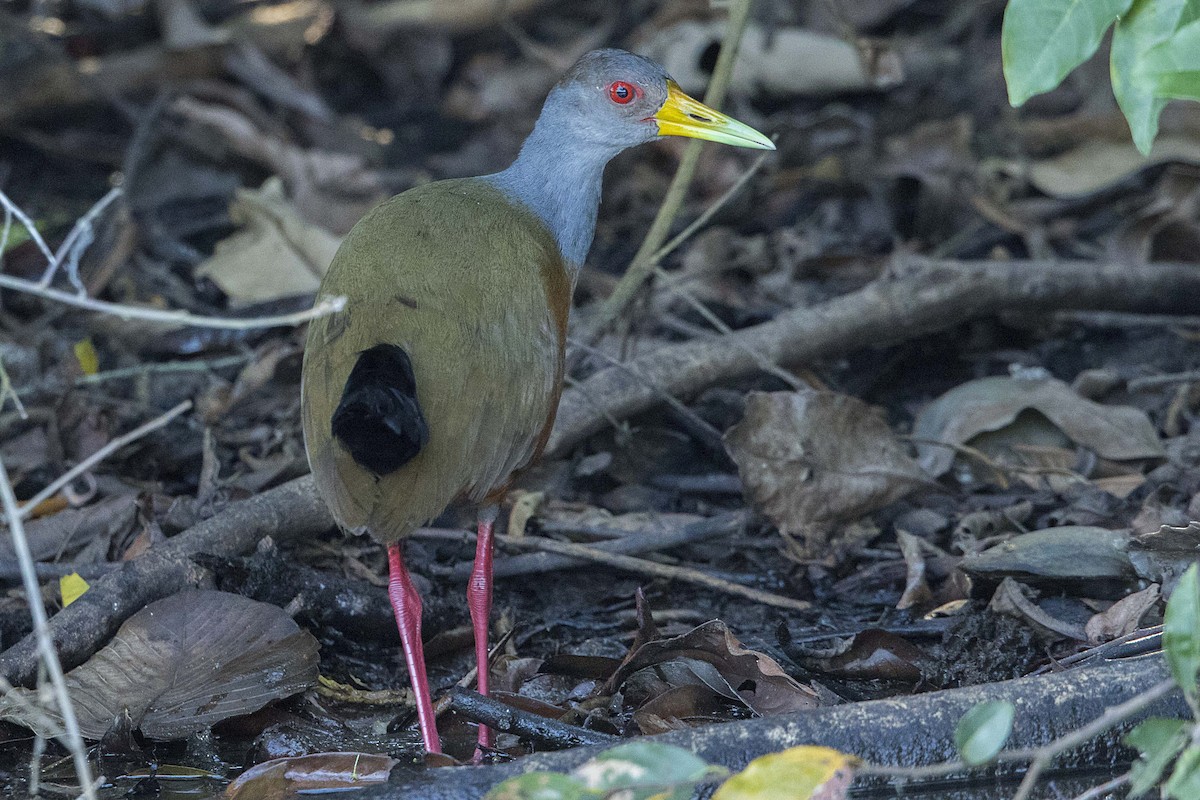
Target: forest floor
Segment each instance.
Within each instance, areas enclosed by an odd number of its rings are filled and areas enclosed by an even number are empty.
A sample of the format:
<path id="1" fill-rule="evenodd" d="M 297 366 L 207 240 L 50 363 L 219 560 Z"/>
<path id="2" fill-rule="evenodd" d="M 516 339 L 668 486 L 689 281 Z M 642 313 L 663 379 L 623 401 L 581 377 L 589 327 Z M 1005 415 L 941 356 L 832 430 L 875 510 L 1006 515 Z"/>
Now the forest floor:
<path id="1" fill-rule="evenodd" d="M 712 208 L 716 213 L 661 258 L 651 281 L 598 338 L 595 320 L 656 216 L 686 142 L 668 139 L 621 154 L 608 168 L 595 242 L 576 291 L 569 385 L 548 457 L 509 495 L 496 564 L 493 683 L 505 703 L 603 734 L 628 736 L 1026 676 L 1152 649 L 1165 598 L 1195 552 L 1200 504 L 1200 292 L 1186 268 L 1200 253 L 1200 111 L 1168 106 L 1155 156 L 1140 158 L 1111 96 L 1105 52 L 1017 113 L 1007 105 L 1000 58 L 1001 1 L 881 0 L 825 4 L 759 0 L 747 28 L 724 110 L 778 140 L 774 155 L 706 145 L 672 234 Z M 92 217 L 90 247 L 52 285 L 115 303 L 247 319 L 305 310 L 342 234 L 378 200 L 429 180 L 498 171 L 512 159 L 554 80 L 584 51 L 614 45 L 654 56 L 695 96 L 704 94 L 726 19 L 700 0 L 585 2 L 444 2 L 422 20 L 411 2 L 173 0 L 70 3 L 6 3 L 0 21 L 0 190 L 30 217 L 52 250 L 114 185 L 122 190 Z M 118 633 L 132 648 L 93 655 L 137 607 L 102 621 L 108 632 L 65 658 L 86 698 L 83 723 L 112 796 L 168 796 L 174 769 L 193 797 L 268 759 L 347 750 L 411 759 L 418 748 L 379 546 L 315 521 L 188 554 L 188 570 L 145 579 L 145 599 L 163 602 L 186 587 L 237 594 L 276 608 L 184 596 L 155 625 L 189 632 L 173 653 L 146 654 L 157 633 L 136 619 Z M 0 357 L 12 387 L 0 412 L 0 457 L 22 502 L 120 436 L 190 400 L 164 424 L 116 450 L 30 509 L 26 526 L 52 617 L 64 603 L 59 577 L 75 573 L 96 587 L 149 551 L 308 472 L 298 414 L 303 325 L 224 330 L 123 319 L 9 289 L 0 298 Z M 463 589 L 474 549 L 470 509 L 452 509 L 407 544 L 407 558 L 424 589 L 426 645 L 435 695 L 444 695 L 475 666 Z M 30 685 L 30 617 L 11 544 L 0 540 L 0 663 L 9 681 Z M 111 715 L 137 706 L 144 683 L 105 695 L 110 676 L 133 668 L 216 665 L 120 725 Z M 35 749 L 27 714 L 0 704 L 0 782 L 21 796 Z M 36 282 L 48 262 L 24 229 L 14 224 L 3 244 L 3 275 Z M 275 657 L 289 691 L 224 705 L 224 694 Z M 446 711 L 440 724 L 451 756 L 470 759 L 475 729 L 459 712 Z M 74 780 L 54 744 L 40 762 L 50 792 Z M 262 636 L 239 664 L 221 635 L 241 626 Z M 549 746 L 501 734 L 494 761 Z M 545 539 L 586 546 L 564 555 Z"/>

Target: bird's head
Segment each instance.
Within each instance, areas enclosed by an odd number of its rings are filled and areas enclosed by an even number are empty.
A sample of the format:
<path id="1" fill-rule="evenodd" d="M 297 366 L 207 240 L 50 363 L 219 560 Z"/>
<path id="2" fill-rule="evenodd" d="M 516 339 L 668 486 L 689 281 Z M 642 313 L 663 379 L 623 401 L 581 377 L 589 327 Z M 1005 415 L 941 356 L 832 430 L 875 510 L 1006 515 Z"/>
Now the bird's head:
<path id="1" fill-rule="evenodd" d="M 646 58 L 616 48 L 588 52 L 568 71 L 551 92 L 543 116 L 549 111 L 565 129 L 564 135 L 589 144 L 619 150 L 666 136 L 681 136 L 708 140 L 741 147 L 775 150 L 774 144 L 760 132 L 707 106 L 685 94 L 660 65 Z"/>

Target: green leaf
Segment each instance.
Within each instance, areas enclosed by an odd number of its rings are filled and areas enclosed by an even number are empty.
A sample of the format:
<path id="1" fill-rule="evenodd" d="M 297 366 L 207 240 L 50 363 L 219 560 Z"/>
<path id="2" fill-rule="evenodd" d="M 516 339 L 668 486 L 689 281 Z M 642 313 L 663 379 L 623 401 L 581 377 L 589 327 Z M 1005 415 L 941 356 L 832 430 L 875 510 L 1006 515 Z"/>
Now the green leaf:
<path id="1" fill-rule="evenodd" d="M 1191 746 L 1184 751 L 1177 761 L 1172 774 L 1163 787 L 1163 794 L 1165 798 L 1173 798 L 1177 800 L 1196 800 L 1200 795 L 1200 747 Z"/>
<path id="2" fill-rule="evenodd" d="M 491 789 L 485 796 L 485 800 L 598 800 L 603 797 L 603 793 L 591 790 L 575 779 L 565 774 L 550 772 L 531 772 L 504 781 Z"/>
<path id="3" fill-rule="evenodd" d="M 1156 93 L 1162 98 L 1180 99 L 1200 101 L 1200 71 L 1181 71 L 1177 72 L 1168 72 L 1157 74 Z"/>
<path id="4" fill-rule="evenodd" d="M 714 769 L 688 750 L 653 742 L 638 741 L 616 746 L 600 754 L 572 772 L 573 776 L 589 788 L 604 793 L 626 790 L 621 796 L 630 800 L 686 800 L 691 797 L 694 787 L 715 773 Z"/>
<path id="5" fill-rule="evenodd" d="M 1070 72 L 1095 52 L 1109 26 L 1129 9 L 1134 0 L 1010 0 L 1004 15 L 1001 45 L 1004 72 L 1011 104 L 1018 107 L 1031 97 L 1057 87 Z"/>
<path id="6" fill-rule="evenodd" d="M 1128 12 L 1118 20 L 1113 34 L 1110 61 L 1110 74 L 1115 97 L 1129 124 L 1134 143 L 1143 154 L 1148 154 L 1158 130 L 1159 116 L 1167 100 L 1158 96 L 1156 74 L 1158 69 L 1149 53 L 1172 37 L 1186 9 L 1195 0 L 1135 0 Z"/>
<path id="7" fill-rule="evenodd" d="M 1164 617 L 1163 644 L 1167 660 L 1176 683 L 1180 686 L 1191 705 L 1195 708 L 1197 697 L 1196 677 L 1200 669 L 1200 580 L 1196 564 L 1192 564 L 1179 580 L 1167 606 Z"/>
<path id="8" fill-rule="evenodd" d="M 1140 723 L 1124 737 L 1124 742 L 1139 751 L 1140 757 L 1131 767 L 1129 798 L 1136 798 L 1155 786 L 1167 766 L 1183 747 L 1186 742 L 1186 729 L 1190 724 L 1182 720 L 1151 718 Z"/>
<path id="9" fill-rule="evenodd" d="M 976 766 L 990 761 L 1001 751 L 1011 732 L 1015 713 L 1014 705 L 1007 701 L 993 701 L 978 704 L 967 712 L 960 721 L 955 732 L 955 743 L 963 760 L 969 765 Z"/>
<path id="10" fill-rule="evenodd" d="M 733 776 L 716 790 L 711 800 L 808 800 L 815 795 L 825 800 L 843 800 L 853 778 L 853 769 L 858 763 L 857 759 L 832 749 L 819 746 L 799 746 L 754 759 L 743 771 Z"/>

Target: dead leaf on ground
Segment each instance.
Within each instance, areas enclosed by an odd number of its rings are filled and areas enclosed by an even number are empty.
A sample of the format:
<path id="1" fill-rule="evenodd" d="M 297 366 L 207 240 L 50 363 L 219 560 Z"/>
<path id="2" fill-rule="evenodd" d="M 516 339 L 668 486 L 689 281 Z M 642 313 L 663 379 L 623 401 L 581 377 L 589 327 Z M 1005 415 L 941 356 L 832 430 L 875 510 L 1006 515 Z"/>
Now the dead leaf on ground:
<path id="1" fill-rule="evenodd" d="M 993 612 L 1005 614 L 1024 621 L 1043 639 L 1050 643 L 1064 639 L 1083 641 L 1087 638 L 1083 626 L 1054 616 L 1027 597 L 1023 585 L 1010 578 L 1004 578 L 994 593 L 988 607 Z"/>
<path id="2" fill-rule="evenodd" d="M 1022 534 L 982 552 L 966 555 L 960 563 L 960 569 L 976 578 L 993 581 L 1011 577 L 1023 582 L 1059 590 L 1078 590 L 1092 597 L 1112 596 L 1114 590 L 1122 597 L 1121 587 L 1136 576 L 1127 551 L 1131 538 L 1129 532 L 1089 526 L 1062 526 Z"/>
<path id="3" fill-rule="evenodd" d="M 808 390 L 799 392 L 749 393 L 744 419 L 725 433 L 725 444 L 740 473 L 749 499 L 785 533 L 804 533 L 808 526 L 848 521 L 877 510 L 927 483 L 927 477 L 890 430 L 880 410 L 851 397 L 830 392 Z"/>
<path id="4" fill-rule="evenodd" d="M 650 642 L 637 649 L 609 680 L 603 693 L 612 694 L 637 672 L 651 667 L 661 674 L 665 664 L 672 662 L 670 670 L 678 680 L 674 685 L 705 685 L 714 692 L 746 706 L 758 714 L 768 716 L 813 707 L 817 704 L 815 692 L 788 676 L 777 663 L 767 655 L 746 649 L 723 622 L 714 619 L 682 635 Z M 664 681 L 665 688 L 670 688 L 670 681 Z"/>
<path id="5" fill-rule="evenodd" d="M 903 65 L 896 52 L 866 43 L 849 41 L 845 38 L 796 27 L 768 27 L 751 23 L 744 33 L 730 83 L 731 89 L 739 93 L 761 92 L 775 97 L 822 96 L 844 92 L 882 90 L 899 85 L 904 79 Z M 721 42 L 726 22 L 718 20 L 710 22 L 685 21 L 656 32 L 639 50 L 663 65 L 687 92 L 702 92 L 712 75 L 704 69 L 704 53 Z"/>
<path id="6" fill-rule="evenodd" d="M 1097 644 L 1115 639 L 1128 634 L 1137 629 L 1143 616 L 1158 602 L 1161 593 L 1159 584 L 1152 584 L 1147 588 L 1129 595 L 1117 601 L 1105 611 L 1096 614 L 1084 625 L 1089 643 Z"/>
<path id="7" fill-rule="evenodd" d="M 239 190 L 229 209 L 229 216 L 242 227 L 238 232 L 219 242 L 212 256 L 196 266 L 196 276 L 209 278 L 236 303 L 259 302 L 315 293 L 341 242 L 335 235 L 301 219 L 283 194 L 283 185 L 279 178 L 270 178 L 257 190 Z"/>
<path id="8" fill-rule="evenodd" d="M 217 244 L 213 256 L 196 266 L 195 275 L 212 279 L 234 303 L 251 303 L 315 293 L 341 242 L 338 237 L 301 219 L 284 195 L 282 182 L 277 178 L 270 178 L 257 190 L 239 189 L 229 210 L 234 222 L 242 226 L 240 230 Z"/>
<path id="9" fill-rule="evenodd" d="M 821 660 L 815 668 L 833 676 L 854 680 L 885 680 L 909 682 L 918 682 L 923 676 L 923 667 L 931 663 L 929 658 L 920 648 L 898 635 L 881 629 L 871 628 L 855 634 L 843 652 Z"/>
<path id="10" fill-rule="evenodd" d="M 989 443 L 998 447 L 1011 444 L 1011 439 L 1027 444 L 1054 446 L 1055 442 L 1046 440 L 1046 422 L 1077 444 L 1090 449 L 1102 457 L 1116 461 L 1163 457 L 1165 452 L 1152 422 L 1141 410 L 1126 406 L 1105 406 L 1081 397 L 1064 382 L 1051 378 L 1030 380 L 1006 377 L 989 377 L 962 384 L 933 401 L 920 412 L 914 424 L 913 436 L 917 443 L 920 462 L 931 475 L 941 476 L 949 470 L 955 459 L 954 446 L 970 444 L 981 434 L 994 434 L 1016 425 L 1002 440 Z"/>
<path id="11" fill-rule="evenodd" d="M 283 800 L 307 793 L 343 792 L 372 785 L 386 783 L 390 772 L 397 760 L 385 755 L 351 752 L 331 752 L 276 759 L 258 764 L 243 773 L 227 787 L 224 796 L 227 800 Z"/>
<path id="12" fill-rule="evenodd" d="M 1029 180 L 1037 189 L 1050 196 L 1063 199 L 1085 197 L 1115 184 L 1153 166 L 1173 162 L 1200 165 L 1200 140 L 1181 136 L 1159 136 L 1149 156 L 1143 156 L 1128 138 L 1121 141 L 1090 138 L 1073 148 L 1055 156 L 1033 162 L 1029 167 Z M 1020 166 L 1014 166 L 1014 171 L 1020 171 Z"/>
<path id="13" fill-rule="evenodd" d="M 82 734 L 90 739 L 100 739 L 119 716 L 128 711 L 135 726 L 150 738 L 162 740 L 181 739 L 230 717 L 247 714 L 271 702 L 305 690 L 317 681 L 317 641 L 278 607 L 224 592 L 189 590 L 150 604 L 123 623 L 111 642 L 65 677 L 72 698 Z M 37 690 L 15 689 L 0 699 L 0 717 L 49 734 L 42 719 L 31 719 L 22 707 L 36 700 Z"/>
<path id="14" fill-rule="evenodd" d="M 906 577 L 904 589 L 896 607 L 901 610 L 917 606 L 927 606 L 933 596 L 926 578 L 926 569 L 921 539 L 902 530 L 897 530 L 896 535 L 906 567 Z"/>
<path id="15" fill-rule="evenodd" d="M 26 534 L 35 560 L 59 559 L 65 556 L 72 556 L 82 548 L 97 542 L 89 551 L 100 556 L 89 560 L 102 560 L 114 538 L 125 535 L 132 529 L 136 518 L 136 495 L 130 493 L 106 498 L 83 508 L 64 510 L 26 523 Z M 16 557 L 10 537 L 0 535 L 0 561 L 14 561 Z"/>

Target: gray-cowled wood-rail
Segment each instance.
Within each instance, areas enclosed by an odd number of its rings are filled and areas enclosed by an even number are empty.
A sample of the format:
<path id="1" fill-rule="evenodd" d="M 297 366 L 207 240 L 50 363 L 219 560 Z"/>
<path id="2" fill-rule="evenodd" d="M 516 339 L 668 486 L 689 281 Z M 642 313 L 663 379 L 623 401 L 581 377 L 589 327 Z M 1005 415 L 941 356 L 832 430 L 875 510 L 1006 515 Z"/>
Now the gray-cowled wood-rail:
<path id="1" fill-rule="evenodd" d="M 458 499 L 478 506 L 477 552 L 467 594 L 475 638 L 479 692 L 488 693 L 487 636 L 492 590 L 492 530 L 498 502 L 514 477 L 538 458 L 551 429 L 562 386 L 566 332 L 573 286 L 592 241 L 606 162 L 626 148 L 672 134 L 761 149 L 775 149 L 765 136 L 689 97 L 653 61 L 611 48 L 588 53 L 552 88 L 534 128 L 513 164 L 503 171 L 482 177 L 441 181 L 411 189 L 381 204 L 359 221 L 344 240 L 320 287 L 321 296 L 346 296 L 345 310 L 310 323 L 303 367 L 302 418 L 308 457 L 318 490 L 343 528 L 368 532 L 388 548 L 389 592 L 416 701 L 420 728 L 426 750 L 440 752 L 422 650 L 421 601 L 403 561 L 402 540 Z M 480 748 L 490 746 L 490 731 L 480 726 Z"/>

